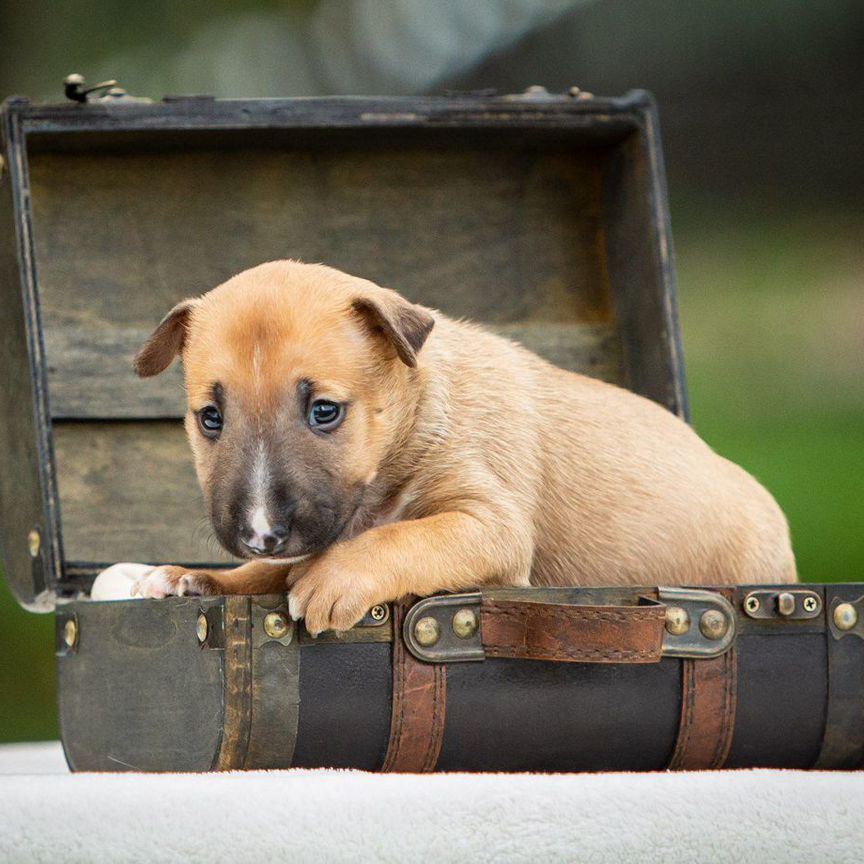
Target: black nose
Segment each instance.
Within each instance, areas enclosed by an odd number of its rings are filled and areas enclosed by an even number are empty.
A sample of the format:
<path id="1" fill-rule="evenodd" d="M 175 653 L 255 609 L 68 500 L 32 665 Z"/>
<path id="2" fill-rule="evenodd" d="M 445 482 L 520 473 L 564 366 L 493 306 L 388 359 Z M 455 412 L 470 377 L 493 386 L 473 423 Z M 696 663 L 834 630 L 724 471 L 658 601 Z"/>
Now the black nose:
<path id="1" fill-rule="evenodd" d="M 262 534 L 255 532 L 245 535 L 241 534 L 240 539 L 243 546 L 255 555 L 276 555 L 285 547 L 289 534 L 288 530 L 279 525 Z"/>

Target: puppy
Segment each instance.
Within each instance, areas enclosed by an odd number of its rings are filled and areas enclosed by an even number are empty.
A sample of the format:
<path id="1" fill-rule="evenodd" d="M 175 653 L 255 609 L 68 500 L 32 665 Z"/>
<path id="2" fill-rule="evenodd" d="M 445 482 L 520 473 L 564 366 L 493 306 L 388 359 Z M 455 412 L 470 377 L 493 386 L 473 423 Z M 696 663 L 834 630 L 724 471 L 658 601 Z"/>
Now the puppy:
<path id="1" fill-rule="evenodd" d="M 407 301 L 393 291 L 325 266 L 280 260 L 247 270 L 202 297 L 181 302 L 170 311 L 135 358 L 139 376 L 155 376 L 181 356 L 189 401 L 185 424 L 215 534 L 228 551 L 250 561 L 231 571 L 191 571 L 171 565 L 154 570 L 137 585 L 142 595 L 290 592 L 290 611 L 313 633 L 351 628 L 371 606 L 407 595 L 473 589 L 489 584 L 515 586 L 783 583 L 797 578 L 786 520 L 770 494 L 743 470 L 714 453 L 686 424 L 659 405 L 623 389 L 554 367 L 519 345 Z"/>

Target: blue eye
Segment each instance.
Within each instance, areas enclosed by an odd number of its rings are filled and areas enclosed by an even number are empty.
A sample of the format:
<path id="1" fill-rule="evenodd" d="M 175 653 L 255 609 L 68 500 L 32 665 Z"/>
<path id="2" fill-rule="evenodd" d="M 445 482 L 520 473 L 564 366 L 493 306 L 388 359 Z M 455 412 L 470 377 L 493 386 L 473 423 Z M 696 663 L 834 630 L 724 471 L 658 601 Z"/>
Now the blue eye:
<path id="1" fill-rule="evenodd" d="M 200 430 L 205 437 L 212 438 L 218 437 L 224 425 L 224 421 L 221 413 L 217 407 L 211 405 L 205 407 L 199 411 L 197 417 Z"/>
<path id="2" fill-rule="evenodd" d="M 343 404 L 324 399 L 314 401 L 310 407 L 307 421 L 310 428 L 320 431 L 331 431 L 340 425 L 345 415 L 345 408 Z"/>

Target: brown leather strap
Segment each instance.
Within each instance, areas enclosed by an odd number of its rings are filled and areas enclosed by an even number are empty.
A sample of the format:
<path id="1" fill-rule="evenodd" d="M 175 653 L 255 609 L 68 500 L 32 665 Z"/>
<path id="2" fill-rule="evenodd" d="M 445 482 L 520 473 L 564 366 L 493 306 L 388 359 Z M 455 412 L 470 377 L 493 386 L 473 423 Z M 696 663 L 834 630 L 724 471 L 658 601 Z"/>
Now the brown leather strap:
<path id="1" fill-rule="evenodd" d="M 250 597 L 238 596 L 225 596 L 223 608 L 224 622 L 223 696 L 224 712 L 222 741 L 214 766 L 215 770 L 236 770 L 244 767 L 248 748 L 251 725 L 252 654 L 251 641 L 251 620 Z"/>
<path id="2" fill-rule="evenodd" d="M 737 660 L 736 649 L 733 645 L 728 651 L 719 657 L 708 659 L 682 659 L 682 703 L 678 737 L 668 767 L 672 770 L 720 769 L 725 763 L 731 746 L 737 706 Z"/>
<path id="3" fill-rule="evenodd" d="M 659 604 L 632 606 L 583 606 L 514 601 L 495 601 L 484 598 L 481 602 L 481 639 L 487 657 L 548 660 L 567 662 L 620 663 L 653 663 L 661 660 L 665 607 Z"/>
<path id="4" fill-rule="evenodd" d="M 406 648 L 402 634 L 402 626 L 408 606 L 398 602 L 393 608 L 393 625 L 394 629 L 393 650 L 391 727 L 387 753 L 381 771 L 386 772 L 416 773 L 433 771 L 437 762 L 443 738 L 446 703 L 446 665 L 437 663 L 424 663 L 416 659 Z"/>

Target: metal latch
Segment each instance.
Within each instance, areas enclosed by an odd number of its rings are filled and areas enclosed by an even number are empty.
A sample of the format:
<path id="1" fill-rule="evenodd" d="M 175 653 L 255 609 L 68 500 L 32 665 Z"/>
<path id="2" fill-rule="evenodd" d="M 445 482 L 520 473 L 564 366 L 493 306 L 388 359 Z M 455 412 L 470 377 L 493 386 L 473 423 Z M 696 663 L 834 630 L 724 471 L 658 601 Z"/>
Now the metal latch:
<path id="1" fill-rule="evenodd" d="M 742 607 L 746 615 L 753 619 L 808 620 L 818 617 L 822 610 L 822 600 L 818 593 L 809 589 L 756 589 L 748 592 L 743 599 Z"/>

